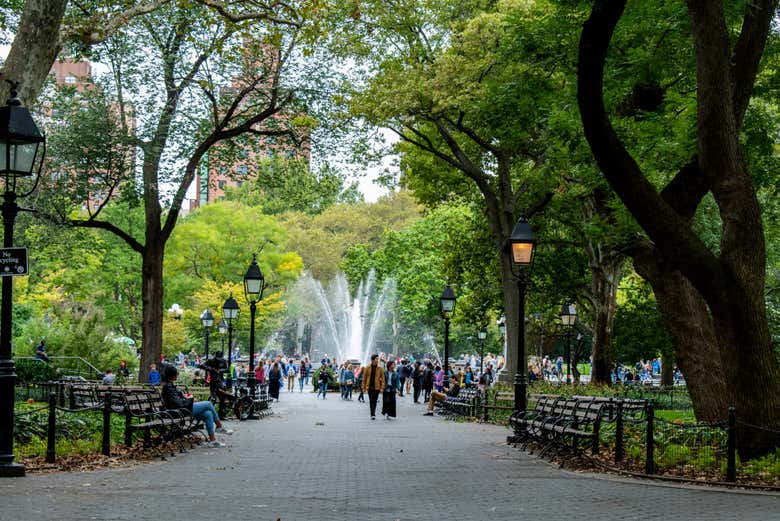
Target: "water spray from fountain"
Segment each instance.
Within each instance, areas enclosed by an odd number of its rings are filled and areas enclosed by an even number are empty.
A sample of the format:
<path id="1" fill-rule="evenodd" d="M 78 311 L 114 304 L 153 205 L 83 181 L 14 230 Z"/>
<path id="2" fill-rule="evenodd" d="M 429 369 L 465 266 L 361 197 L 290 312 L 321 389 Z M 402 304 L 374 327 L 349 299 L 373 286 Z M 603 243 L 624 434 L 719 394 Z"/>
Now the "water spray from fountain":
<path id="1" fill-rule="evenodd" d="M 320 281 L 314 278 L 307 272 L 298 281 L 298 295 L 311 295 L 312 303 L 316 308 L 318 319 L 314 326 L 312 348 L 320 356 L 327 354 L 336 356 L 339 361 L 352 360 L 365 364 L 376 347 L 376 341 L 382 326 L 386 324 L 387 319 L 394 306 L 397 286 L 395 280 L 389 279 L 384 281 L 380 290 L 377 289 L 375 272 L 371 270 L 366 278 L 360 283 L 354 296 L 350 295 L 349 286 L 345 274 L 338 273 L 325 289 Z"/>

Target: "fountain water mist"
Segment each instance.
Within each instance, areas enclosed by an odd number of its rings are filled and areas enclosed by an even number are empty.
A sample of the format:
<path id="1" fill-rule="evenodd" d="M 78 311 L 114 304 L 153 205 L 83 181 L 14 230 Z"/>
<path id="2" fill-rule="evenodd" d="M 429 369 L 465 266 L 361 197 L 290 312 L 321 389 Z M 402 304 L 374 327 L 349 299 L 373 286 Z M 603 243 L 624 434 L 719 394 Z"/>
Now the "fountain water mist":
<path id="1" fill-rule="evenodd" d="M 355 296 L 351 297 L 346 276 L 342 273 L 337 274 L 325 290 L 320 282 L 307 273 L 300 278 L 297 284 L 301 285 L 299 294 L 313 295 L 313 303 L 318 309 L 319 320 L 315 323 L 312 349 L 317 351 L 318 355 L 335 354 L 338 360 L 357 360 L 361 363 L 365 363 L 375 346 L 377 336 L 394 304 L 397 284 L 393 279 L 386 279 L 377 293 L 376 276 L 373 269 L 358 286 Z"/>

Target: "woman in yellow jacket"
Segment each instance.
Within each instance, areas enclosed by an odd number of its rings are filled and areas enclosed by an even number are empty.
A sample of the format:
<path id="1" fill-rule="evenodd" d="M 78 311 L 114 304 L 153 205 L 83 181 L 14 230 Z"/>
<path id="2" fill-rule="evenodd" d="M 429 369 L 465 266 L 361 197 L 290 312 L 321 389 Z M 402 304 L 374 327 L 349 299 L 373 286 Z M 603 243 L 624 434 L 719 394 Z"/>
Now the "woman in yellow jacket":
<path id="1" fill-rule="evenodd" d="M 385 385 L 385 377 L 384 368 L 379 366 L 378 354 L 372 354 L 370 364 L 362 371 L 362 381 L 363 391 L 368 393 L 369 397 L 371 420 L 375 420 L 376 407 L 379 395 L 384 391 Z"/>

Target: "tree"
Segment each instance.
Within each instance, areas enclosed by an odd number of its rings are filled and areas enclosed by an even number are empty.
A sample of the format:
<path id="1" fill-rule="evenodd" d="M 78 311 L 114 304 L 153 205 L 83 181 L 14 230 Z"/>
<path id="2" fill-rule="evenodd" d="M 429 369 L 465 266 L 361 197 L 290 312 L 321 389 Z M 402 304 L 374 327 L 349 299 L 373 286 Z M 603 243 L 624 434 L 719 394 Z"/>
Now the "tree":
<path id="1" fill-rule="evenodd" d="M 677 357 L 689 383 L 698 414 L 705 419 L 723 419 L 727 404 L 734 404 L 743 422 L 777 428 L 780 417 L 780 368 L 771 347 L 764 296 L 766 265 L 766 254 L 760 206 L 757 198 L 755 183 L 748 170 L 740 133 L 778 2 L 769 0 L 746 3 L 740 31 L 732 47 L 728 24 L 733 23 L 721 2 L 687 2 L 696 62 L 696 107 L 695 150 L 669 183 L 660 192 L 650 181 L 613 127 L 604 104 L 603 93 L 608 50 L 617 25 L 624 13 L 625 0 L 597 0 L 583 29 L 579 46 L 578 102 L 585 134 L 594 156 L 608 182 L 647 236 L 636 244 L 635 265 L 652 284 L 668 328 L 677 346 Z M 692 220 L 706 193 L 714 197 L 722 226 L 717 250 L 710 249 L 692 227 Z M 744 458 L 768 450 L 765 434 L 740 426 L 737 445 Z"/>
<path id="2" fill-rule="evenodd" d="M 312 172 L 307 161 L 299 159 L 289 159 L 276 155 L 269 159 L 263 160 L 254 166 L 259 175 L 253 175 L 238 188 L 228 190 L 226 195 L 228 200 L 237 200 L 253 206 L 260 206 L 267 214 L 279 214 L 287 211 L 302 212 L 308 214 L 318 214 L 338 202 L 350 203 L 357 202 L 354 183 L 345 189 L 344 184 L 344 176 L 327 165 L 318 172 Z"/>
<path id="3" fill-rule="evenodd" d="M 410 0 L 391 6 L 381 2 L 362 2 L 357 13 L 344 13 L 357 21 L 349 28 L 349 36 L 361 39 L 353 54 L 359 58 L 369 45 L 375 54 L 367 62 L 373 75 L 366 85 L 357 85 L 351 101 L 353 114 L 373 124 L 391 129 L 403 141 L 399 148 L 404 153 L 415 150 L 427 157 L 429 168 L 421 160 L 415 173 L 444 198 L 463 189 L 477 190 L 492 236 L 493 246 L 500 259 L 500 275 L 509 334 L 507 374 L 516 373 L 515 346 L 519 324 L 519 298 L 507 241 L 519 217 L 533 217 L 550 201 L 557 177 L 539 175 L 545 168 L 544 142 L 546 105 L 553 103 L 562 78 L 545 70 L 507 59 L 502 53 L 513 32 L 506 16 L 516 5 L 511 2 L 483 7 L 483 2 L 464 2 L 455 10 L 436 2 Z M 546 15 L 545 6 L 533 5 L 523 10 L 525 23 L 531 27 Z"/>
<path id="4" fill-rule="evenodd" d="M 136 21 L 114 37 L 109 51 L 118 106 L 116 112 L 128 135 L 127 103 L 133 89 L 142 84 L 151 91 L 132 103 L 139 112 L 135 142 L 142 152 L 139 197 L 144 209 L 144 230 L 141 238 L 134 236 L 119 223 L 104 218 L 103 209 L 109 204 L 118 185 L 103 186 L 106 203 L 77 216 L 67 215 L 67 221 L 71 226 L 106 230 L 121 238 L 133 250 L 142 256 L 143 340 L 141 379 L 145 378 L 149 365 L 159 359 L 162 347 L 163 269 L 165 246 L 176 225 L 186 193 L 204 156 L 215 145 L 244 134 L 295 138 L 295 117 L 303 108 L 293 103 L 297 83 L 282 80 L 302 39 L 304 21 L 301 17 L 264 26 L 262 38 L 253 39 L 249 31 L 258 29 L 252 22 L 260 18 L 273 19 L 273 6 L 264 14 L 249 15 L 245 21 L 235 22 L 223 12 L 186 4 L 171 3 Z M 173 193 L 167 202 L 162 183 L 173 185 Z M 70 168 L 79 172 L 79 158 L 70 158 Z M 156 88 L 163 95 L 149 102 L 148 97 Z M 147 42 L 151 57 L 141 50 L 140 41 Z M 147 63 L 144 68 L 136 67 L 142 59 Z M 101 150 L 93 148 L 92 153 L 99 155 Z"/>

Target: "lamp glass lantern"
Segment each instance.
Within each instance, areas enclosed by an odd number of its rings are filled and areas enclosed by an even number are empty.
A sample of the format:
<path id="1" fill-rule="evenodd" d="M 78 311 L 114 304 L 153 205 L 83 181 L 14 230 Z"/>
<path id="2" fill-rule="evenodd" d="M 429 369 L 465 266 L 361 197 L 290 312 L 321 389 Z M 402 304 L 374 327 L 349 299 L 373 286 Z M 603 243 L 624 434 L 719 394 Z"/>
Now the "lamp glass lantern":
<path id="1" fill-rule="evenodd" d="M 257 262 L 256 255 L 253 255 L 252 261 L 244 277 L 244 287 L 247 300 L 256 302 L 262 299 L 262 295 L 265 285 L 265 280 L 262 272 Z"/>
<path id="2" fill-rule="evenodd" d="M 200 318 L 202 325 L 207 328 L 213 326 L 214 322 L 214 318 L 212 314 L 208 308 L 201 313 Z"/>
<path id="3" fill-rule="evenodd" d="M 481 340 L 485 340 L 487 336 L 487 331 L 483 328 L 481 328 L 478 332 L 478 338 Z"/>
<path id="4" fill-rule="evenodd" d="M 516 224 L 509 239 L 513 264 L 519 267 L 530 267 L 532 264 L 535 250 L 536 238 L 527 219 L 522 216 Z"/>
<path id="5" fill-rule="evenodd" d="M 234 299 L 232 293 L 228 298 L 223 305 L 223 318 L 227 320 L 229 324 L 233 320 L 237 318 L 239 310 L 238 302 Z"/>
<path id="6" fill-rule="evenodd" d="M 42 145 L 45 154 L 45 139 L 41 134 L 28 109 L 22 106 L 17 96 L 16 85 L 12 85 L 11 96 L 6 105 L 0 108 L 0 176 L 5 184 L 5 191 L 14 191 L 17 179 L 31 177 L 33 173 L 40 146 Z"/>
<path id="7" fill-rule="evenodd" d="M 225 335 L 227 333 L 228 327 L 228 326 L 223 317 L 217 325 L 218 331 L 221 335 Z"/>
<path id="8" fill-rule="evenodd" d="M 559 315 L 561 322 L 564 326 L 572 326 L 576 323 L 577 317 L 577 310 L 575 304 L 571 303 L 565 303 Z"/>
<path id="9" fill-rule="evenodd" d="M 505 316 L 502 315 L 498 320 L 497 318 L 497 325 L 502 335 L 502 336 L 506 334 L 506 320 Z"/>
<path id="10" fill-rule="evenodd" d="M 456 301 L 456 297 L 454 291 L 450 285 L 447 285 L 444 290 L 440 298 L 440 309 L 442 314 L 448 314 L 453 312 L 455 308 Z"/>

